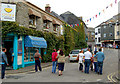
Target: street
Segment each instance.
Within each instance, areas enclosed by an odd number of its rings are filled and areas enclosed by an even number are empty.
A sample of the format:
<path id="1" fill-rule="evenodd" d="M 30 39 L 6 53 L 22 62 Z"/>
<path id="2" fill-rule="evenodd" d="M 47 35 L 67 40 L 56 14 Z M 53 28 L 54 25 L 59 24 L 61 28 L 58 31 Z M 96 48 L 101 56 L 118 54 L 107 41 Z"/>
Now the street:
<path id="1" fill-rule="evenodd" d="M 92 71 L 91 70 L 89 74 L 86 74 L 78 70 L 78 63 L 74 62 L 70 63 L 66 63 L 65 65 L 65 69 L 62 76 L 58 76 L 58 70 L 56 74 L 52 74 L 51 72 L 52 68 L 52 66 L 45 68 L 44 68 L 42 72 L 35 72 L 33 71 L 25 73 L 12 75 L 12 74 L 6 76 L 7 78 L 8 79 L 4 79 L 3 82 L 109 82 L 113 79 L 114 81 L 118 81 L 114 78 L 115 73 L 119 72 L 118 71 L 118 49 L 114 50 L 116 49 L 104 49 L 105 57 L 105 59 L 103 67 L 103 75 L 94 74 L 96 73 Z M 111 74 L 114 73 L 113 77 L 109 74 Z M 111 77 L 111 78 L 109 77 L 110 75 Z"/>

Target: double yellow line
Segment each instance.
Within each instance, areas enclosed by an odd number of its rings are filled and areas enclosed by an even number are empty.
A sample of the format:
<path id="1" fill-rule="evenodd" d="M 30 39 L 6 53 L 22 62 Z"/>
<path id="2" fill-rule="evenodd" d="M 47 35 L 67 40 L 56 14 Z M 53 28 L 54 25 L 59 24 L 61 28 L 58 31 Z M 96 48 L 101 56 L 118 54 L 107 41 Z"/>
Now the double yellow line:
<path id="1" fill-rule="evenodd" d="M 114 83 L 114 84 L 118 82 L 114 80 L 113 77 L 117 72 L 115 72 L 110 74 L 107 76 L 107 77 L 109 81 Z"/>

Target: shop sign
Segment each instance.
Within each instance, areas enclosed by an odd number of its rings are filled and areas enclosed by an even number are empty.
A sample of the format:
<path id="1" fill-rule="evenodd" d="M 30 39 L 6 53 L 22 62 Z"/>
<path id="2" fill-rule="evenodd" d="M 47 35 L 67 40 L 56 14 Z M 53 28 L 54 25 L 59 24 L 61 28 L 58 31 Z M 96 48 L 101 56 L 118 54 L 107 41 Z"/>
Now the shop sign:
<path id="1" fill-rule="evenodd" d="M 1 6 L 1 20 L 4 21 L 15 21 L 16 9 L 16 5 L 14 4 L 6 4 L 2 3 Z"/>

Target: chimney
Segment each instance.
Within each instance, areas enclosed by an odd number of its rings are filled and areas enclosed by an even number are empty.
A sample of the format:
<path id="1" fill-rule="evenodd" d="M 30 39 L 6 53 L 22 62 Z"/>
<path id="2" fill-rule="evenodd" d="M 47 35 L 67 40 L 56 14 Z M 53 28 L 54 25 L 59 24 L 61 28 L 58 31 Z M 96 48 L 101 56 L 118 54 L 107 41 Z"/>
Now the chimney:
<path id="1" fill-rule="evenodd" d="M 51 8 L 49 4 L 46 4 L 45 8 L 45 12 L 46 11 L 50 13 L 50 10 Z"/>

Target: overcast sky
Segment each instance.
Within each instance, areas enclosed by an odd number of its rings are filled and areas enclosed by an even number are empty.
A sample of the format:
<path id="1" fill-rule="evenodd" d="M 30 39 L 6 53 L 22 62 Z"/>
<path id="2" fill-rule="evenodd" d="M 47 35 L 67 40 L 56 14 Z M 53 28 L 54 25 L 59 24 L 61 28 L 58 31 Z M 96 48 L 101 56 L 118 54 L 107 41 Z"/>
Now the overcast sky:
<path id="1" fill-rule="evenodd" d="M 45 6 L 46 4 L 50 4 L 51 8 L 51 11 L 53 11 L 60 15 L 61 14 L 67 11 L 69 11 L 73 13 L 77 16 L 79 17 L 81 16 L 83 17 L 83 21 L 85 21 L 91 18 L 93 19 L 90 20 L 92 21 L 86 22 L 86 23 L 88 27 L 95 27 L 104 21 L 108 20 L 110 18 L 118 13 L 118 5 L 119 4 L 115 4 L 115 0 L 26 0 L 36 5 L 44 10 L 45 10 Z M 113 4 L 112 7 L 110 6 L 111 2 Z M 103 10 L 104 8 L 105 12 L 103 13 L 102 9 Z M 95 16 L 97 13 L 98 17 L 97 18 Z M 99 17 L 99 12 L 101 12 L 100 16 Z M 117 0 L 117 3 L 120 1 L 120 0 Z M 107 5 L 108 7 L 106 10 Z M 93 17 L 94 17 L 95 17 L 94 20 Z"/>

